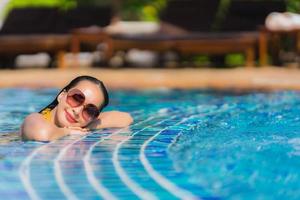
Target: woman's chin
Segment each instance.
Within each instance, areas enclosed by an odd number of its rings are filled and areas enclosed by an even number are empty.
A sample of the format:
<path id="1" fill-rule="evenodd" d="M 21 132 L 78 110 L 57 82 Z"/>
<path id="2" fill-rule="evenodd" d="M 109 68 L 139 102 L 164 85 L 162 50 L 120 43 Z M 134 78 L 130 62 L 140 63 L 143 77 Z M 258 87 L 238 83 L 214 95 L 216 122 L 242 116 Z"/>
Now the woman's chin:
<path id="1" fill-rule="evenodd" d="M 68 120 L 62 117 L 58 119 L 58 126 L 61 127 L 71 127 L 72 125 L 72 124 L 68 122 Z"/>
<path id="2" fill-rule="evenodd" d="M 77 123 L 71 123 L 67 121 L 69 120 L 64 120 L 63 124 L 65 128 L 66 127 L 82 127 Z"/>

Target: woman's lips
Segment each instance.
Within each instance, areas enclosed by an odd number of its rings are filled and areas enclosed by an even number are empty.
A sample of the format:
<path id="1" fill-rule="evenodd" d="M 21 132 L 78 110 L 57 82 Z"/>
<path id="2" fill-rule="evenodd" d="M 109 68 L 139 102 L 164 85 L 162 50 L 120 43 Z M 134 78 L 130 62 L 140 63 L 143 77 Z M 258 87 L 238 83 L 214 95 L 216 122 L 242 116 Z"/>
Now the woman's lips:
<path id="1" fill-rule="evenodd" d="M 66 118 L 70 123 L 76 123 L 77 122 L 65 108 L 65 112 Z"/>

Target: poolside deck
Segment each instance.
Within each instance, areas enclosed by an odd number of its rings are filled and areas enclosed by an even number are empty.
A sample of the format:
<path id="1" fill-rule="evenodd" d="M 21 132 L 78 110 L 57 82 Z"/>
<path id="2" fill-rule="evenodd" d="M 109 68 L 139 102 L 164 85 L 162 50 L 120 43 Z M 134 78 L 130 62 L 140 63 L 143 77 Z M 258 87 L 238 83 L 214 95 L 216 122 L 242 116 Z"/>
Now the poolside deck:
<path id="1" fill-rule="evenodd" d="M 246 68 L 225 69 L 197 69 L 193 68 L 177 69 L 117 69 L 95 68 L 61 69 L 30 69 L 8 70 L 0 70 L 0 88 L 11 87 L 28 87 L 32 88 L 49 87 L 62 87 L 73 78 L 79 75 L 90 75 L 100 78 L 111 89 L 139 89 L 162 88 L 187 88 L 192 89 L 199 88 L 223 89 L 246 90 L 280 90 L 284 89 L 293 90 L 300 90 L 300 70 L 292 68 L 263 67 L 259 68 Z"/>

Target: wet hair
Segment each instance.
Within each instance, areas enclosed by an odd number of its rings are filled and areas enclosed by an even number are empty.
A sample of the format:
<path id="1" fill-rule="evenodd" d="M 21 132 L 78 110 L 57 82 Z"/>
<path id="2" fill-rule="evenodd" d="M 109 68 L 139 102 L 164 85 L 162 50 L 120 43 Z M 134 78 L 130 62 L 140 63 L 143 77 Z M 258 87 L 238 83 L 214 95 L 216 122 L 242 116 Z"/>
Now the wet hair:
<path id="1" fill-rule="evenodd" d="M 86 80 L 96 84 L 97 85 L 98 85 L 104 97 L 104 101 L 100 107 L 99 109 L 100 113 L 102 109 L 107 106 L 109 102 L 109 98 L 107 90 L 102 81 L 98 80 L 98 79 L 91 76 L 86 76 L 79 76 L 74 79 L 60 91 L 54 100 L 47 106 L 42 109 L 39 113 L 46 109 L 53 109 L 58 105 L 58 101 L 57 99 L 60 94 L 64 91 L 68 91 L 77 85 L 79 82 L 84 81 Z"/>

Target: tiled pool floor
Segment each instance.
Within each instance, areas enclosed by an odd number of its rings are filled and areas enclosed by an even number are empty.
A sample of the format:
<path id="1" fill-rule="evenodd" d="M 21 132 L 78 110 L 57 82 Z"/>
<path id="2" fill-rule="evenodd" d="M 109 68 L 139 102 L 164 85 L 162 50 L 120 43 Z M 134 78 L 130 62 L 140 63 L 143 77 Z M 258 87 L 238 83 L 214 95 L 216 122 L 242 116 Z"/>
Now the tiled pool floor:
<path id="1" fill-rule="evenodd" d="M 200 114 L 191 109 L 187 110 L 174 109 L 172 110 L 162 109 L 157 113 L 147 115 L 141 110 L 132 113 L 135 118 L 135 122 L 130 128 L 101 130 L 85 136 L 79 135 L 74 135 L 49 143 L 27 142 L 21 152 L 13 152 L 14 159 L 2 167 L 5 172 L 5 176 L 2 175 L 0 181 L 7 186 L 1 188 L 0 193 L 2 197 L 15 198 L 48 199 L 96 199 L 100 197 L 108 199 L 126 198 L 157 199 L 163 199 L 181 198 L 196 199 L 198 195 L 204 196 L 204 192 L 199 188 L 193 192 L 188 191 L 193 187 L 186 179 L 181 179 L 181 174 L 174 169 L 166 153 L 168 146 L 181 132 L 188 131 L 195 126 L 193 119 Z M 24 185 L 19 184 L 19 178 Z M 177 180 L 177 184 L 173 179 Z"/>
<path id="2" fill-rule="evenodd" d="M 139 92 L 135 91 L 115 91 L 111 93 L 111 103 L 110 108 L 130 112 L 135 120 L 131 126 L 123 129 L 109 129 L 97 130 L 85 135 L 71 135 L 49 143 L 33 142 L 23 142 L 15 132 L 27 114 L 39 109 L 55 96 L 57 89 L 37 90 L 15 89 L 0 90 L 0 142 L 0 199 L 146 199 L 293 199 L 299 199 L 300 133 L 300 92 L 249 93 L 237 94 L 197 90 L 160 90 Z"/>

